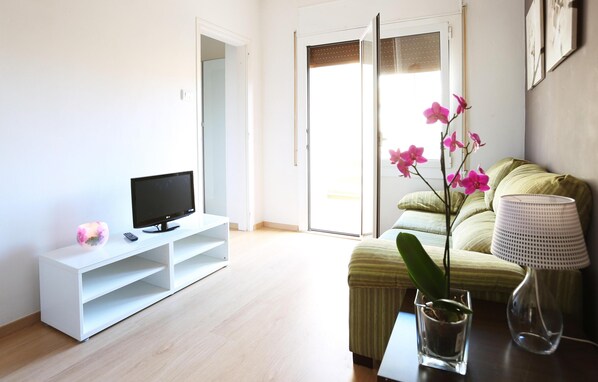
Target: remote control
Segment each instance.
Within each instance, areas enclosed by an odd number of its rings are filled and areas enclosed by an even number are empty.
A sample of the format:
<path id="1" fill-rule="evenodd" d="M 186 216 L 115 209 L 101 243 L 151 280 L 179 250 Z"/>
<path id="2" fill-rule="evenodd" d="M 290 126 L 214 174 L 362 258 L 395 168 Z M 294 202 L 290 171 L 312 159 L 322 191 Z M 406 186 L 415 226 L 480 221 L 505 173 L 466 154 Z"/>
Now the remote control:
<path id="1" fill-rule="evenodd" d="M 135 235 L 129 232 L 127 232 L 123 234 L 129 241 L 134 241 L 138 240 L 138 237 Z"/>

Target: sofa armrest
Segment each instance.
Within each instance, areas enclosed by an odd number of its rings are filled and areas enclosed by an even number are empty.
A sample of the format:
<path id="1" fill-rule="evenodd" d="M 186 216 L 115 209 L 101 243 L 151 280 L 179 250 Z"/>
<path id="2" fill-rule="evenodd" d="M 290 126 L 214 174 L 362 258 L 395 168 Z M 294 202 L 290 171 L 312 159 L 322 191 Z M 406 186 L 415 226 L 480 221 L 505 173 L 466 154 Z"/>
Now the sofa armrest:
<path id="1" fill-rule="evenodd" d="M 509 296 L 525 277 L 525 270 L 519 265 L 502 260 L 490 254 L 455 249 L 451 249 L 451 281 L 453 287 L 469 290 L 474 297 L 492 301 L 500 301 L 507 302 L 505 296 Z M 406 267 L 398 251 L 394 240 L 372 239 L 366 239 L 355 246 L 349 265 L 348 283 L 350 288 L 377 288 L 403 289 L 415 288 L 408 275 Z M 543 271 L 546 284 L 564 313 L 580 317 L 582 304 L 582 285 L 581 272 L 577 270 L 569 271 Z M 434 262 L 442 268 L 443 248 L 435 246 L 423 245 Z"/>
<path id="2" fill-rule="evenodd" d="M 398 288 L 405 289 L 414 287 L 407 273 L 407 269 L 397 249 L 395 241 L 375 239 L 366 239 L 358 244 L 354 249 L 349 266 L 348 282 L 350 287 L 367 287 Z M 510 293 L 523 279 L 525 272 L 520 266 L 497 258 L 491 255 L 468 251 L 451 249 L 451 272 L 452 284 L 456 287 L 472 291 L 489 292 L 505 292 Z M 443 253 L 443 248 L 432 246 L 423 246 L 437 265 L 442 267 Z"/>

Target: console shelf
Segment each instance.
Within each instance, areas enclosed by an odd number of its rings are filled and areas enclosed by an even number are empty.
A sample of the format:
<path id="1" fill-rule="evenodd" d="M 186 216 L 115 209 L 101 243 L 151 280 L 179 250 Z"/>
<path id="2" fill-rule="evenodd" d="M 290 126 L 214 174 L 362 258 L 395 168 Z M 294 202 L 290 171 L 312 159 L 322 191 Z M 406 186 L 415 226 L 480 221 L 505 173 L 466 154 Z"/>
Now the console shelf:
<path id="1" fill-rule="evenodd" d="M 175 284 L 174 286 L 175 290 L 179 290 L 200 279 L 218 270 L 222 267 L 222 260 L 208 256 L 199 255 L 184 262 L 175 265 L 174 272 Z"/>
<path id="2" fill-rule="evenodd" d="M 82 277 L 82 302 L 86 303 L 99 297 L 156 273 L 166 269 L 166 265 L 135 256 L 83 274 Z"/>
<path id="3" fill-rule="evenodd" d="M 196 219 L 187 219 L 189 223 L 176 230 L 157 234 L 150 234 L 135 230 L 138 240 L 130 243 L 121 235 L 115 234 L 103 248 L 88 252 L 77 245 L 62 248 L 40 256 L 40 293 L 42 321 L 80 341 L 84 340 L 104 329 L 153 304 L 183 288 L 228 265 L 228 218 L 201 213 Z"/>

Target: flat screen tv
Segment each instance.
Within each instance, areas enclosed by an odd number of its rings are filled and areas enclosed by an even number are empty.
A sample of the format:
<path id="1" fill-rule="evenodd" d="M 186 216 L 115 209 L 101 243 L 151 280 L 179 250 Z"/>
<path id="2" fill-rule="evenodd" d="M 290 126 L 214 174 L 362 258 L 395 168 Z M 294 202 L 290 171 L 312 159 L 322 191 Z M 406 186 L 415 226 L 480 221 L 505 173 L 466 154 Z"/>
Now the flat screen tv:
<path id="1" fill-rule="evenodd" d="M 168 222 L 187 216 L 195 212 L 195 205 L 193 179 L 193 171 L 182 172 L 135 178 L 131 178 L 131 187 L 133 227 L 137 228 L 152 227 L 142 231 L 152 233 L 165 232 L 178 228 L 179 224 L 168 224 Z"/>

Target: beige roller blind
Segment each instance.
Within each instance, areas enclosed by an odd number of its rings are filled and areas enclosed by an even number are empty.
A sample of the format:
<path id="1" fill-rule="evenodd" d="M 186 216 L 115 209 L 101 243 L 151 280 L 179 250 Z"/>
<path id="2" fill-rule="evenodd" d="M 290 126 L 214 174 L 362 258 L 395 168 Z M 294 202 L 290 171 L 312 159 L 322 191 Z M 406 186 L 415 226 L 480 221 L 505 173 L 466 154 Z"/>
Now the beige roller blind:
<path id="1" fill-rule="evenodd" d="M 434 71 L 440 70 L 440 32 L 429 33 L 391 38 L 381 39 L 381 74 L 398 73 L 412 73 Z M 309 68 L 346 64 L 359 62 L 359 40 L 339 43 L 308 47 Z"/>
<path id="2" fill-rule="evenodd" d="M 312 68 L 353 63 L 359 63 L 359 41 L 351 41 L 347 42 L 308 47 L 309 67 Z"/>
<path id="3" fill-rule="evenodd" d="M 440 32 L 430 33 L 383 39 L 381 41 L 381 74 L 396 73 L 411 73 L 435 71 L 440 71 Z"/>

